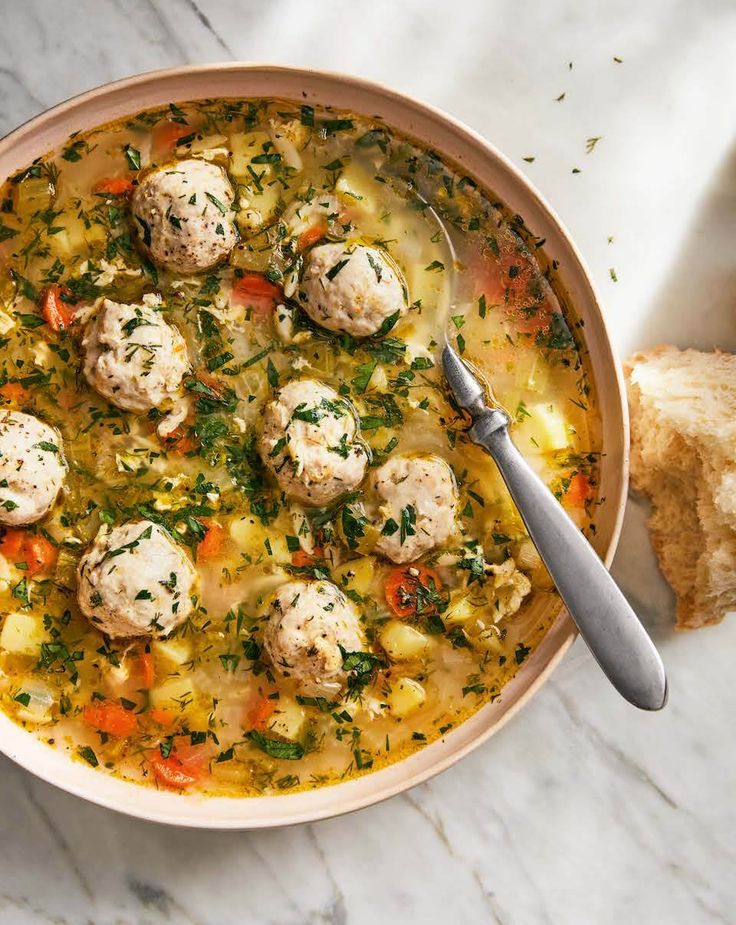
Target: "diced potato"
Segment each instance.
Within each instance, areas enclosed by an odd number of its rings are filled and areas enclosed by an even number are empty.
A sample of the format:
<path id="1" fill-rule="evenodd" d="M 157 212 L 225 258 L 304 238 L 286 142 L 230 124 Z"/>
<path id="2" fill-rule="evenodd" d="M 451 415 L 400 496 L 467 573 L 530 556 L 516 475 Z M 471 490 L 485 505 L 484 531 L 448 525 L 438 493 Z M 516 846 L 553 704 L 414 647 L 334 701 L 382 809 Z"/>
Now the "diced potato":
<path id="1" fill-rule="evenodd" d="M 556 405 L 549 403 L 536 403 L 527 406 L 528 415 L 515 429 L 514 433 L 518 443 L 526 448 L 528 452 L 548 453 L 564 449 L 571 445 L 564 416 Z"/>
<path id="2" fill-rule="evenodd" d="M 13 612 L 6 616 L 0 635 L 0 647 L 7 652 L 16 654 L 37 655 L 41 644 L 47 641 L 47 634 L 41 617 L 32 614 Z"/>
<path id="3" fill-rule="evenodd" d="M 536 419 L 542 435 L 542 445 L 546 451 L 554 451 L 566 448 L 570 442 L 566 422 L 560 410 L 555 405 L 539 403 L 531 407 L 532 414 Z"/>
<path id="4" fill-rule="evenodd" d="M 152 649 L 154 654 L 164 659 L 173 665 L 178 667 L 190 661 L 192 657 L 192 645 L 190 640 L 186 638 L 174 638 L 166 640 L 157 640 L 152 643 Z"/>
<path id="5" fill-rule="evenodd" d="M 232 134 L 230 138 L 230 148 L 231 152 L 230 165 L 230 171 L 234 176 L 245 179 L 250 177 L 248 169 L 253 157 L 264 154 L 264 145 L 271 145 L 271 140 L 267 132 L 257 131 L 258 132 L 238 133 Z M 253 166 L 260 175 L 265 169 L 264 179 L 269 178 L 272 171 L 268 164 Z"/>
<path id="6" fill-rule="evenodd" d="M 426 635 L 408 624 L 397 620 L 390 620 L 381 630 L 379 634 L 379 641 L 392 660 L 399 661 L 408 661 L 420 658 L 425 654 L 429 646 L 430 642 Z"/>
<path id="7" fill-rule="evenodd" d="M 455 591 L 451 594 L 448 607 L 443 616 L 444 622 L 448 625 L 459 625 L 470 621 L 476 614 L 476 610 L 471 603 L 467 595 L 461 591 Z"/>
<path id="8" fill-rule="evenodd" d="M 285 536 L 272 531 L 266 531 L 263 542 L 262 549 L 263 554 L 268 562 L 285 563 L 290 563 L 292 558 L 292 554 L 288 547 Z"/>
<path id="9" fill-rule="evenodd" d="M 54 255 L 67 259 L 87 253 L 90 246 L 96 243 L 103 243 L 106 239 L 106 232 L 103 226 L 92 223 L 88 229 L 82 220 L 69 216 L 59 219 L 59 224 L 63 229 L 49 238 L 51 250 Z"/>
<path id="10" fill-rule="evenodd" d="M 376 559 L 371 556 L 364 556 L 349 561 L 336 568 L 333 572 L 333 576 L 338 586 L 356 591 L 361 596 L 367 595 L 372 585 L 376 567 Z"/>
<path id="11" fill-rule="evenodd" d="M 243 552 L 256 556 L 264 552 L 263 542 L 266 536 L 266 532 L 262 524 L 257 518 L 246 516 L 236 520 L 232 521 L 230 525 L 230 533 L 233 539 Z"/>
<path id="12" fill-rule="evenodd" d="M 242 187 L 239 202 L 241 209 L 237 217 L 239 224 L 244 224 L 245 231 L 258 229 L 273 216 L 281 198 L 281 185 L 275 181 L 267 181 L 265 176 L 260 180 L 261 190 L 256 185 L 254 180 Z M 258 170 L 259 177 L 262 168 Z"/>
<path id="13" fill-rule="evenodd" d="M 276 703 L 276 707 L 267 724 L 269 731 L 289 740 L 297 740 L 301 735 L 305 721 L 305 711 L 295 700 L 287 696 L 281 696 Z"/>
<path id="14" fill-rule="evenodd" d="M 397 718 L 404 718 L 422 706 L 426 701 L 426 691 L 420 683 L 410 678 L 401 678 L 392 684 L 390 693 L 387 699 L 391 713 Z"/>
<path id="15" fill-rule="evenodd" d="M 252 780 L 253 772 L 251 768 L 236 760 L 219 762 L 213 762 L 211 766 L 211 772 L 214 778 L 221 781 L 237 785 L 245 786 Z"/>
<path id="16" fill-rule="evenodd" d="M 336 191 L 349 202 L 358 202 L 361 209 L 369 214 L 375 214 L 378 205 L 371 192 L 372 183 L 363 170 L 353 167 L 348 167 L 342 173 L 335 186 Z"/>
<path id="17" fill-rule="evenodd" d="M 239 210 L 237 218 L 239 227 L 245 235 L 258 229 L 273 216 L 281 198 L 281 185 L 275 181 L 273 167 L 267 163 L 252 163 L 253 159 L 268 153 L 274 153 L 273 142 L 268 134 L 259 131 L 255 132 L 233 134 L 230 139 L 231 152 L 230 167 L 231 173 L 238 179 L 237 204 Z"/>
<path id="18" fill-rule="evenodd" d="M 184 709 L 192 703 L 194 698 L 194 687 L 191 678 L 174 676 L 150 690 L 150 701 L 152 706 L 171 710 Z"/>

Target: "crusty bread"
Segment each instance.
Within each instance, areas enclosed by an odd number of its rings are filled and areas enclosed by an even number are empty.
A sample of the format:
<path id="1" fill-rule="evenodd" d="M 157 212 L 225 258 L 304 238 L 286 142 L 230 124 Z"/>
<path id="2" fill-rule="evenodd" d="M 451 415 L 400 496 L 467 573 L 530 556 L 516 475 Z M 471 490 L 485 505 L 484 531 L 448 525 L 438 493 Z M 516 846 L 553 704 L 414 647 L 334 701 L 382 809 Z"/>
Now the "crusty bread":
<path id="1" fill-rule="evenodd" d="M 630 405 L 632 436 L 631 473 L 633 486 L 651 497 L 653 511 L 649 524 L 653 543 L 662 571 L 677 595 L 677 628 L 694 628 L 721 621 L 727 612 L 736 611 L 736 355 L 708 353 L 665 346 L 632 355 L 625 365 Z"/>

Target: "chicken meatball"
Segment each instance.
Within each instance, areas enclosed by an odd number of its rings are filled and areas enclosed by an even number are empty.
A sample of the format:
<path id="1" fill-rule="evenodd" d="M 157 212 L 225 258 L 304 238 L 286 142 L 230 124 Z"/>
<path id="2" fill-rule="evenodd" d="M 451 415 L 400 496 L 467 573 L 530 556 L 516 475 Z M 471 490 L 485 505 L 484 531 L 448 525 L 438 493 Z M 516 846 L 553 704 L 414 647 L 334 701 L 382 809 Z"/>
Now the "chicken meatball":
<path id="1" fill-rule="evenodd" d="M 181 273 L 194 273 L 208 269 L 228 256 L 238 239 L 235 218 L 233 189 L 225 172 L 221 167 L 199 159 L 187 159 L 153 170 L 143 179 L 133 195 L 132 210 L 141 240 L 155 263 Z"/>
<path id="2" fill-rule="evenodd" d="M 54 503 L 62 485 L 66 472 L 60 435 L 55 429 L 32 415 L 14 411 L 0 411 L 0 524 L 11 526 L 24 525 L 36 522 L 46 515 Z"/>
<path id="3" fill-rule="evenodd" d="M 306 696 L 320 696 L 334 699 L 339 696 L 347 681 L 347 673 L 343 667 L 343 655 L 341 649 L 348 653 L 365 649 L 365 638 L 356 608 L 336 585 L 327 581 L 293 581 L 282 586 L 272 599 L 269 610 L 269 618 L 264 635 L 264 647 L 267 655 L 276 670 L 283 676 L 294 680 L 300 693 Z"/>
<path id="4" fill-rule="evenodd" d="M 401 316 L 407 309 L 406 287 L 399 271 L 384 251 L 360 244 L 330 243 L 313 248 L 305 257 L 304 269 L 299 289 L 300 302 L 307 313 L 316 323 L 329 330 L 345 332 L 355 337 L 363 337 L 376 334 L 388 319 Z"/>
<path id="5" fill-rule="evenodd" d="M 308 505 L 323 506 L 355 488 L 363 479 L 368 459 L 367 449 L 357 436 L 356 420 L 350 405 L 332 389 L 317 381 L 306 379 L 289 382 L 265 408 L 258 440 L 258 447 L 262 460 L 271 471 L 282 489 L 290 496 Z"/>
<path id="6" fill-rule="evenodd" d="M 182 380 L 189 367 L 186 343 L 178 330 L 166 321 L 160 309 L 160 300 L 155 296 L 144 296 L 142 304 L 119 303 L 106 299 L 97 313 L 88 324 L 82 342 L 85 353 L 83 371 L 88 382 L 96 391 L 121 409 L 140 413 L 162 407 L 176 397 L 180 390 Z"/>
<path id="7" fill-rule="evenodd" d="M 456 483 L 451 469 L 446 462 L 435 456 L 413 456 L 399 455 L 390 459 L 374 472 L 372 484 L 377 506 L 375 521 L 380 534 L 375 549 L 380 553 L 398 564 L 410 562 L 431 550 L 445 544 L 455 531 L 457 495 Z"/>
<path id="8" fill-rule="evenodd" d="M 143 636 L 160 638 L 166 636 L 185 620 L 192 610 L 190 594 L 195 578 L 195 569 L 187 554 L 177 545 L 163 528 L 150 521 L 143 520 L 116 527 L 103 527 L 80 561 L 78 568 L 78 602 L 81 610 L 94 626 L 111 637 Z"/>

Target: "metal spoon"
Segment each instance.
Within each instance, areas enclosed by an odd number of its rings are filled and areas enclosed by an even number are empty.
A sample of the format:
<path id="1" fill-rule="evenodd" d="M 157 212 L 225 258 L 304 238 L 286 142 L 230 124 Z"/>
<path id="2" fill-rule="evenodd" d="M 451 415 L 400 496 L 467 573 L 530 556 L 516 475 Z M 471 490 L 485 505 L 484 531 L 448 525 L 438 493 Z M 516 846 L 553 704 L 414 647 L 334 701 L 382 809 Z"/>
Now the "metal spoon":
<path id="1" fill-rule="evenodd" d="M 663 708 L 667 699 L 667 681 L 662 661 L 655 647 L 630 606 L 592 547 L 543 482 L 532 469 L 511 440 L 508 429 L 510 418 L 502 408 L 489 406 L 486 401 L 486 390 L 451 346 L 445 345 L 442 357 L 444 373 L 458 406 L 469 414 L 473 422 L 469 432 L 470 439 L 493 457 L 531 538 L 547 568 L 570 615 L 601 668 L 622 696 L 641 709 L 656 711 Z"/>

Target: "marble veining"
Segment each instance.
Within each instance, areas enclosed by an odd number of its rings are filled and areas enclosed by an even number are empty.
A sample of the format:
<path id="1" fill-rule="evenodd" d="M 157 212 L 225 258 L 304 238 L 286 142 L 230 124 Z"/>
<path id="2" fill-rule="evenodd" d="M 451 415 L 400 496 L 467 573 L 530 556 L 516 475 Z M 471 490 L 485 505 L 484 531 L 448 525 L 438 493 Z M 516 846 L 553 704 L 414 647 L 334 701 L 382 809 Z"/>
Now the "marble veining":
<path id="1" fill-rule="evenodd" d="M 637 713 L 608 688 L 583 646 L 577 642 L 554 677 L 524 712 L 461 765 L 405 795 L 351 816 L 285 830 L 254 833 L 179 831 L 117 815 L 63 794 L 0 757 L 0 921 L 5 925 L 159 925 L 220 925 L 231 922 L 334 925 L 386 922 L 600 925 L 711 925 L 734 922 L 736 903 L 736 747 L 733 742 L 735 621 L 688 636 L 672 633 L 672 595 L 659 576 L 645 532 L 646 505 L 632 499 L 614 572 L 664 652 L 672 702 L 656 717 Z M 499 0 L 374 0 L 369 4 L 316 0 L 0 0 L 0 131 L 4 132 L 57 101 L 108 80 L 156 67 L 238 58 L 345 70 L 381 81 L 447 109 L 490 138 L 532 178 L 568 225 L 593 271 L 619 353 L 662 341 L 736 349 L 736 151 L 734 131 L 736 8 L 731 0 L 679 0 L 510 3 Z M 586 139 L 601 138 L 587 155 Z"/>

